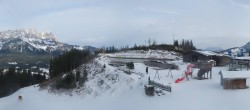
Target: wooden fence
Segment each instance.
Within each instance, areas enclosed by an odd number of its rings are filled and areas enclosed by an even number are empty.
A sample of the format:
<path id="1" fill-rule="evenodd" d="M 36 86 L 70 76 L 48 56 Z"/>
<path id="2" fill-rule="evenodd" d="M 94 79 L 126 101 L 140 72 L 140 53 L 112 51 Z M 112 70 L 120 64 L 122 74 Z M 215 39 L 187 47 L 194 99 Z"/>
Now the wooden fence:
<path id="1" fill-rule="evenodd" d="M 163 90 L 171 92 L 172 90 L 170 85 L 165 86 L 165 85 L 159 83 L 152 80 L 149 80 L 148 84 L 154 86 Z"/>

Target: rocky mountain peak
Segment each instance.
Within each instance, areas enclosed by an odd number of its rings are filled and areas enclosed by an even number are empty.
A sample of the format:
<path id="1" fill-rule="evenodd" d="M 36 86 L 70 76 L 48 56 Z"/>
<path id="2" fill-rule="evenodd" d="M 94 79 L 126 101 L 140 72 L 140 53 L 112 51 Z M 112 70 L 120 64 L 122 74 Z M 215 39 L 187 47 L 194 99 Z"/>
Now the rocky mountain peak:
<path id="1" fill-rule="evenodd" d="M 35 29 L 18 29 L 16 30 L 10 30 L 0 31 L 0 39 L 4 40 L 4 39 L 6 40 L 7 39 L 20 37 L 18 38 L 26 38 L 41 39 L 52 40 L 57 41 L 56 38 L 56 36 L 51 32 L 42 32 L 38 31 Z"/>
<path id="2" fill-rule="evenodd" d="M 42 32 L 38 31 L 35 29 L 19 29 L 17 30 L 10 30 L 0 31 L 0 53 L 5 54 L 18 53 L 45 54 L 59 55 L 63 52 L 68 51 L 73 48 L 81 50 L 86 49 L 95 50 L 89 47 L 87 48 L 75 45 L 71 45 L 57 41 L 56 38 L 56 36 L 51 32 Z"/>
<path id="3" fill-rule="evenodd" d="M 0 31 L 0 51 L 3 53 L 10 52 L 23 53 L 23 52 L 36 54 L 39 53 L 50 53 L 56 51 L 66 51 L 73 47 L 72 46 L 64 43 L 62 43 L 56 40 L 56 36 L 51 32 L 42 32 L 38 31 L 35 29 L 19 29 L 17 30 L 10 30 Z"/>

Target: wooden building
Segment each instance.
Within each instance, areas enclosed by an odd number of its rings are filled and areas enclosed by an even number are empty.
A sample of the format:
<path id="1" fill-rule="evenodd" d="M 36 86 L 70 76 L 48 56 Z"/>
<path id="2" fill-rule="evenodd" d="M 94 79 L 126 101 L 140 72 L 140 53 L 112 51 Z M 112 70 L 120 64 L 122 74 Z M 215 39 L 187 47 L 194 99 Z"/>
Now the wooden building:
<path id="1" fill-rule="evenodd" d="M 247 79 L 249 79 L 250 77 L 250 72 L 246 71 L 224 71 L 220 72 L 221 77 L 221 81 L 220 82 L 224 89 L 243 89 L 248 88 L 246 84 Z"/>
<path id="2" fill-rule="evenodd" d="M 237 58 L 233 58 L 229 65 L 229 70 L 232 71 L 238 71 L 243 69 L 246 68 L 246 70 L 250 69 L 250 57 L 235 57 Z"/>
<path id="3" fill-rule="evenodd" d="M 220 54 L 210 51 L 202 51 L 192 50 L 194 51 L 190 51 L 183 54 L 183 62 L 197 62 L 199 60 L 203 60 L 207 61 L 210 60 L 214 60 L 216 62 L 216 66 L 223 66 L 229 64 L 231 61 L 231 57 L 229 56 L 224 55 Z"/>

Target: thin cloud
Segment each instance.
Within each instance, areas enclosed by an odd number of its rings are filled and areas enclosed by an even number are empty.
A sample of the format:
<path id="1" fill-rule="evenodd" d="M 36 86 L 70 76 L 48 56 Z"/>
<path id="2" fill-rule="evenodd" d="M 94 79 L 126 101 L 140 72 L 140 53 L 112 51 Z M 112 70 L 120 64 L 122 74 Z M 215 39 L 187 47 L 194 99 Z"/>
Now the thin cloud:
<path id="1" fill-rule="evenodd" d="M 248 0 L 231 0 L 231 3 L 236 6 L 247 9 L 250 9 L 250 1 Z"/>
<path id="2" fill-rule="evenodd" d="M 140 7 L 139 10 L 153 13 L 165 14 L 172 15 L 179 15 L 180 13 L 176 11 L 169 9 L 162 9 L 150 8 Z"/>
<path id="3" fill-rule="evenodd" d="M 162 0 L 158 1 L 146 0 L 128 0 L 124 1 L 120 0 L 76 0 L 72 1 L 66 0 L 46 0 L 42 1 L 34 0 L 24 0 L 20 1 L 12 0 L 6 0 L 1 2 L 0 7 L 1 20 L 0 25 L 0 29 L 36 28 L 37 30 L 53 32 L 57 36 L 60 41 L 72 44 L 82 45 L 105 46 L 113 45 L 118 46 L 133 45 L 137 42 L 137 45 L 144 44 L 146 40 L 150 37 L 160 43 L 172 43 L 173 33 L 175 33 L 177 39 L 193 39 L 196 43 L 198 47 L 203 48 L 212 45 L 219 45 L 216 40 L 211 38 L 229 39 L 233 41 L 229 44 L 231 45 L 225 44 L 226 46 L 243 44 L 250 40 L 249 36 L 250 20 L 249 11 L 241 9 L 244 7 L 244 9 L 248 8 L 250 3 L 247 1 L 233 0 L 229 1 L 217 0 L 188 0 Z M 243 39 L 236 43 L 237 38 Z M 222 43 L 220 46 L 226 47 Z"/>

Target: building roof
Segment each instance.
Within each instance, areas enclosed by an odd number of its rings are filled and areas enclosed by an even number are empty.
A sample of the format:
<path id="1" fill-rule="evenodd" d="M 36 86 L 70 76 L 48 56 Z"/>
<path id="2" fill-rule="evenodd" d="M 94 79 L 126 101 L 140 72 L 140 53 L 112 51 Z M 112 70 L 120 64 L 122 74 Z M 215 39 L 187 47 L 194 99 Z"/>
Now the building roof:
<path id="1" fill-rule="evenodd" d="M 214 56 L 219 55 L 217 53 L 210 51 L 195 51 L 206 56 Z"/>
<path id="2" fill-rule="evenodd" d="M 203 51 L 197 50 L 193 50 L 189 52 L 193 52 L 201 54 L 205 56 L 216 56 L 220 55 L 216 53 L 211 51 Z"/>
<path id="3" fill-rule="evenodd" d="M 193 50 L 186 53 L 194 52 L 205 56 L 214 56 L 225 57 L 232 58 L 229 56 L 221 53 L 217 53 L 212 51 L 205 51 L 197 50 Z"/>
<path id="4" fill-rule="evenodd" d="M 223 78 L 226 79 L 224 78 L 229 79 L 241 79 L 250 78 L 250 71 L 222 71 Z"/>

